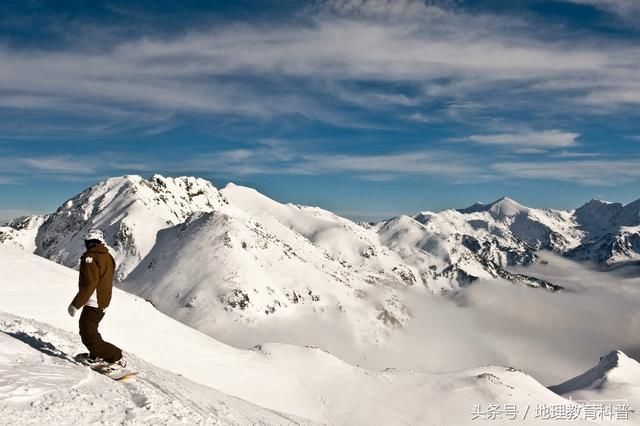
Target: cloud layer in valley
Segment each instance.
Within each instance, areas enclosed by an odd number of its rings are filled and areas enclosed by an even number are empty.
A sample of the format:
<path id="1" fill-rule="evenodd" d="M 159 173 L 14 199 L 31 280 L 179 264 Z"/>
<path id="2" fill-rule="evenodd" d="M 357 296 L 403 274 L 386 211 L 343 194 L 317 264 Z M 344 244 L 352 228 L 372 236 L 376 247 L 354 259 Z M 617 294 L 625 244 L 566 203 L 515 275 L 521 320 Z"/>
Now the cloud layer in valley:
<path id="1" fill-rule="evenodd" d="M 638 271 L 600 272 L 550 253 L 542 253 L 543 258 L 550 263 L 518 268 L 521 272 L 532 274 L 566 286 L 571 292 L 555 293 L 523 287 L 504 282 L 478 282 L 454 297 L 444 298 L 413 294 L 405 300 L 413 318 L 405 329 L 397 331 L 380 347 L 355 346 L 354 340 L 338 321 L 319 321 L 317 317 L 304 319 L 305 327 L 296 330 L 284 329 L 276 324 L 252 328 L 243 336 L 228 336 L 230 343 L 244 347 L 250 347 L 263 341 L 288 341 L 321 346 L 349 362 L 375 369 L 394 368 L 439 373 L 486 365 L 504 365 L 524 370 L 546 385 L 558 384 L 585 371 L 610 351 L 618 349 L 636 357 L 640 355 L 636 331 L 640 318 L 637 306 L 640 300 Z M 333 329 L 332 336 L 327 336 L 326 329 Z"/>

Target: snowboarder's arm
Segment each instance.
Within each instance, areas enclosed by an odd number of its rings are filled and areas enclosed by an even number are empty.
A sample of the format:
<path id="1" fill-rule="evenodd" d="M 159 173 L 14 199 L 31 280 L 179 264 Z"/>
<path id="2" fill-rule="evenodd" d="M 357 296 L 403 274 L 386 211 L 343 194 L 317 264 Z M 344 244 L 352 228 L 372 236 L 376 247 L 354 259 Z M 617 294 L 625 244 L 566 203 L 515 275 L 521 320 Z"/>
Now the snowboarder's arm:
<path id="1" fill-rule="evenodd" d="M 97 287 L 99 280 L 99 268 L 94 258 L 88 256 L 84 257 L 81 260 L 79 280 L 79 290 L 71 304 L 78 309 L 85 305 Z"/>

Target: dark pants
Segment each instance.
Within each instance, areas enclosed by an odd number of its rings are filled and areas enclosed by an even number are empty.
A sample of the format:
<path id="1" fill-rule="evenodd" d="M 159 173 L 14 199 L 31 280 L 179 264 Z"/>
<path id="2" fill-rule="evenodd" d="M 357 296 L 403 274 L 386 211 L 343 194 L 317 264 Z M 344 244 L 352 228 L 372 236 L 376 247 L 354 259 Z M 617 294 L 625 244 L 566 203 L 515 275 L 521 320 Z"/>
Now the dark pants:
<path id="1" fill-rule="evenodd" d="M 122 358 L 122 354 L 120 349 L 114 345 L 104 341 L 98 331 L 98 327 L 100 322 L 104 316 L 104 313 L 101 309 L 88 306 L 84 306 L 79 321 L 80 334 L 83 344 L 89 349 L 91 358 L 101 358 L 106 361 L 112 363 Z"/>

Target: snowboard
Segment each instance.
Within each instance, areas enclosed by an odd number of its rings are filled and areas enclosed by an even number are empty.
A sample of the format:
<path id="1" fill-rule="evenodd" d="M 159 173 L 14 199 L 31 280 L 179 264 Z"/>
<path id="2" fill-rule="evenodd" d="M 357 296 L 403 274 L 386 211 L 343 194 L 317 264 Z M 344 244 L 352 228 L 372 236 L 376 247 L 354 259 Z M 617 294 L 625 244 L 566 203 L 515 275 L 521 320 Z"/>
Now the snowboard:
<path id="1" fill-rule="evenodd" d="M 108 363 L 102 362 L 93 363 L 89 361 L 89 354 L 85 353 L 81 353 L 74 357 L 75 361 L 92 369 L 92 370 L 104 375 L 116 381 L 127 381 L 133 379 L 138 373 L 129 369 L 125 368 L 117 370 L 110 369 Z"/>

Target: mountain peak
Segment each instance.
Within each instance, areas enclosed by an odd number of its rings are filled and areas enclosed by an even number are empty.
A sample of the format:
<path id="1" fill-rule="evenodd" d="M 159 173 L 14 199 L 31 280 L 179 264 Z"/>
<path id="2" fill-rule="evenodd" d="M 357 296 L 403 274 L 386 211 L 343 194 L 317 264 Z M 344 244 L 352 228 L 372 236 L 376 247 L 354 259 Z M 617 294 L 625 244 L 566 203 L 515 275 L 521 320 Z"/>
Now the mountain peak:
<path id="1" fill-rule="evenodd" d="M 597 365 L 585 372 L 559 385 L 550 387 L 551 390 L 559 394 L 564 394 L 587 389 L 601 389 L 609 384 L 614 385 L 617 383 L 636 382 L 640 381 L 640 364 L 636 361 L 630 358 L 620 350 L 610 351 L 607 355 L 601 357 Z"/>
<path id="2" fill-rule="evenodd" d="M 615 350 L 610 352 L 606 355 L 601 357 L 598 366 L 600 366 L 607 370 L 611 370 L 612 369 L 623 365 L 627 363 L 632 360 L 625 354 L 619 350 Z"/>
<path id="3" fill-rule="evenodd" d="M 465 208 L 455 210 L 461 213 L 471 213 L 475 212 L 484 211 L 486 207 L 486 205 L 481 202 L 477 201 L 471 205 Z"/>
<path id="4" fill-rule="evenodd" d="M 593 198 L 586 204 L 597 204 L 604 205 L 613 204 L 613 203 L 608 201 L 595 198 Z"/>
<path id="5" fill-rule="evenodd" d="M 156 235 L 159 230 L 182 223 L 192 214 L 224 208 L 229 203 L 209 181 L 194 177 L 165 177 L 155 173 L 148 180 L 138 175 L 128 175 L 109 178 L 92 186 L 65 203 L 52 214 L 39 230 L 36 239 L 36 254 L 44 256 L 70 267 L 75 267 L 84 249 L 82 238 L 87 230 L 97 226 L 102 230 L 118 264 L 118 278 L 123 279 L 151 249 L 155 243 Z"/>
<path id="6" fill-rule="evenodd" d="M 517 215 L 519 213 L 528 211 L 528 208 L 524 206 L 512 199 L 506 196 L 500 198 L 489 204 L 484 204 L 480 202 L 477 202 L 466 208 L 456 210 L 459 212 L 465 214 L 480 212 L 490 212 L 492 215 L 502 217 L 509 217 Z"/>
<path id="7" fill-rule="evenodd" d="M 610 226 L 613 218 L 623 210 L 623 205 L 620 203 L 614 203 L 595 199 L 593 199 L 576 209 L 574 215 L 583 228 L 589 230 L 595 230 L 604 229 Z"/>
<path id="8" fill-rule="evenodd" d="M 515 202 L 515 201 L 507 196 L 503 196 L 494 202 Z"/>
<path id="9" fill-rule="evenodd" d="M 512 206 L 518 206 L 522 207 L 522 205 L 516 201 L 512 199 L 507 196 L 503 196 L 489 205 L 489 206 L 500 205 L 507 206 L 505 205 Z"/>
<path id="10" fill-rule="evenodd" d="M 580 208 L 597 208 L 611 206 L 619 205 L 622 206 L 622 204 L 608 201 L 594 198 L 592 198 L 592 199 L 581 206 Z"/>
<path id="11" fill-rule="evenodd" d="M 613 219 L 616 224 L 620 226 L 636 226 L 640 225 L 640 199 L 633 202 L 629 203 L 625 205 L 620 210 Z"/>

